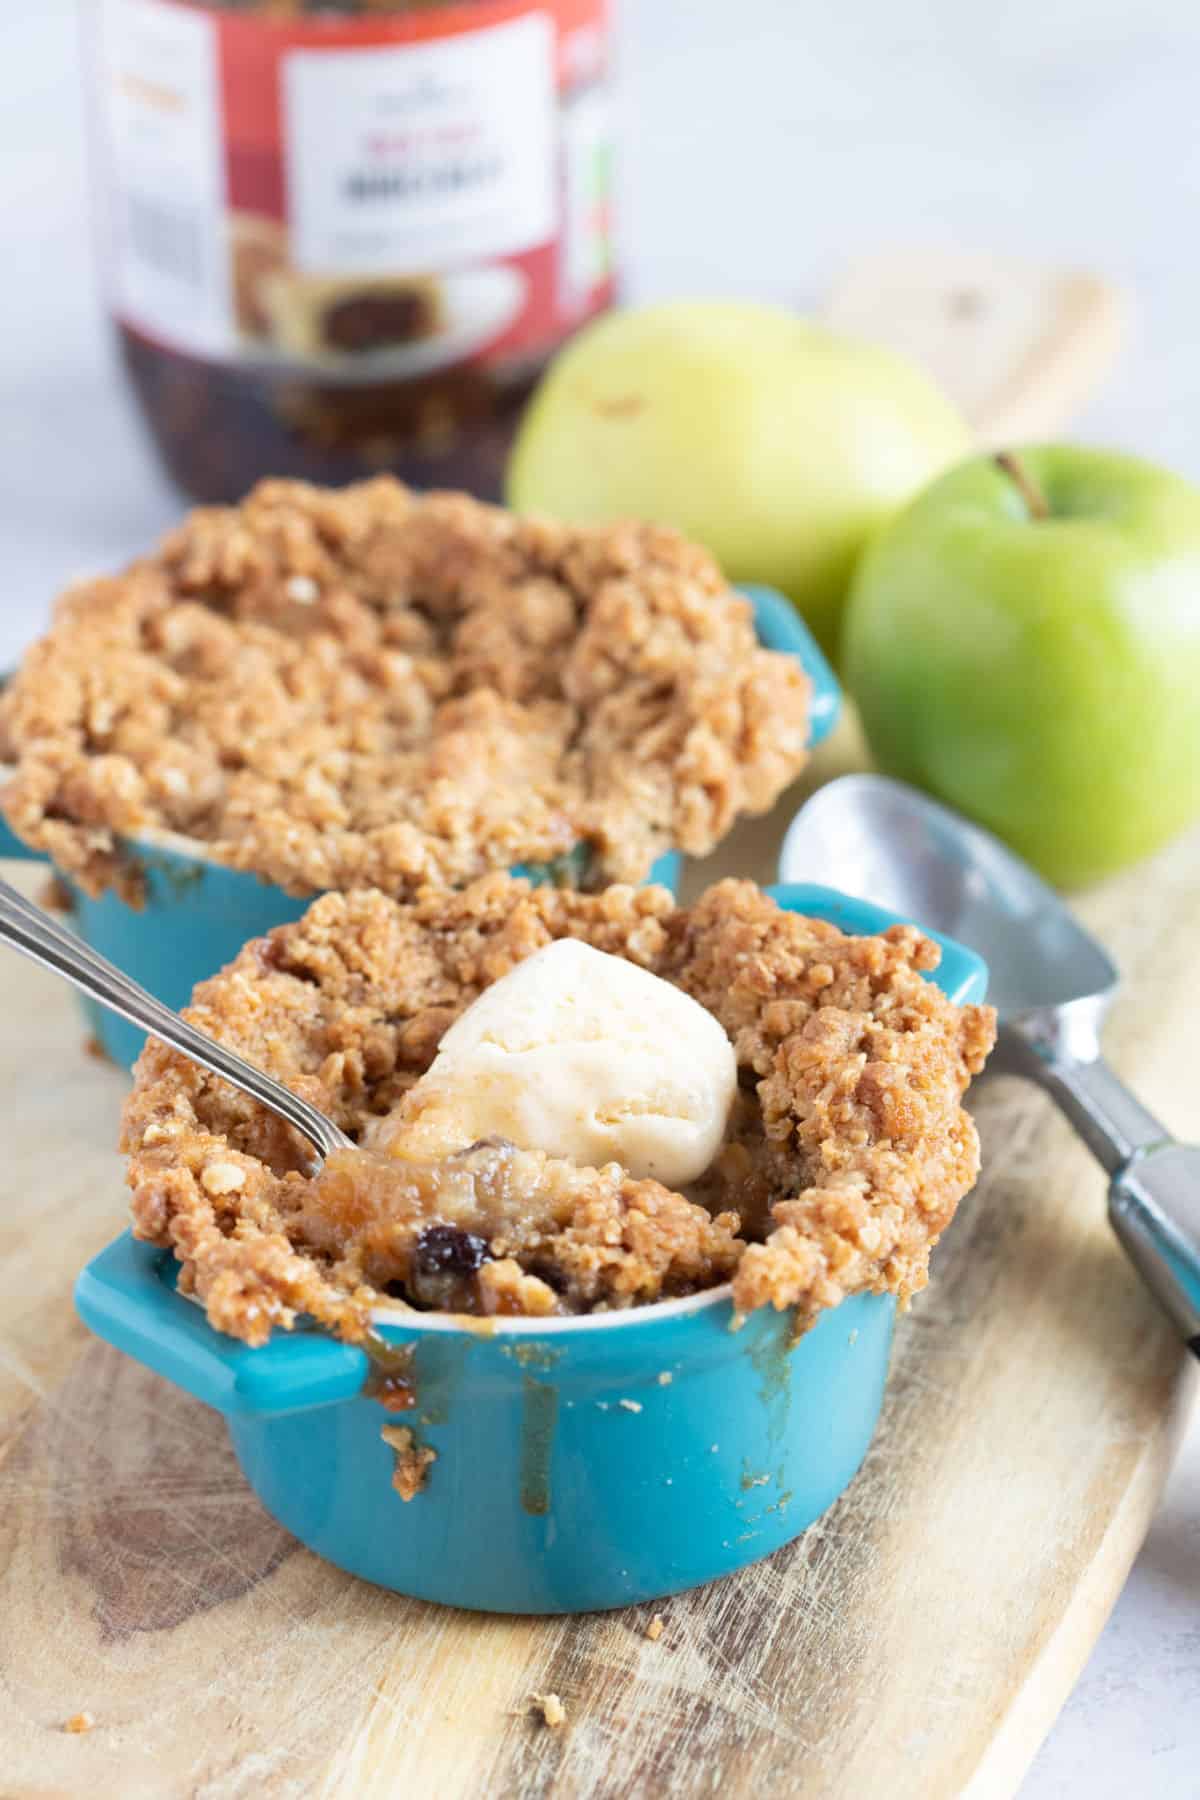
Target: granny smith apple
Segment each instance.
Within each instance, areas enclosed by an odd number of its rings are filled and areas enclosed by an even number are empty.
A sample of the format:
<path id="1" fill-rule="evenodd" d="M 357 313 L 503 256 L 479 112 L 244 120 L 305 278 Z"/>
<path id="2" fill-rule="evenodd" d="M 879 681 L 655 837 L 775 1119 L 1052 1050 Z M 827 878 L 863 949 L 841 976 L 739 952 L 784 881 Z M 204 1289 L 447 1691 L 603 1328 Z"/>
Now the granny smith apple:
<path id="1" fill-rule="evenodd" d="M 683 302 L 611 314 L 578 334 L 553 363 L 524 417 L 509 467 L 508 496 L 512 506 L 581 523 L 628 516 L 672 524 L 711 548 L 730 580 L 770 584 L 791 596 L 826 646 L 833 649 L 850 573 L 866 538 L 939 471 L 969 452 L 967 428 L 946 399 L 920 371 L 889 351 L 835 335 L 782 308 L 738 302 Z"/>
<path id="2" fill-rule="evenodd" d="M 844 669 L 880 768 L 924 787 L 995 831 L 1059 885 L 1083 884 L 1151 852 L 1200 813 L 1200 488 L 1135 457 L 1064 445 L 975 458 L 929 486 L 870 546 L 856 574 L 846 618 Z"/>

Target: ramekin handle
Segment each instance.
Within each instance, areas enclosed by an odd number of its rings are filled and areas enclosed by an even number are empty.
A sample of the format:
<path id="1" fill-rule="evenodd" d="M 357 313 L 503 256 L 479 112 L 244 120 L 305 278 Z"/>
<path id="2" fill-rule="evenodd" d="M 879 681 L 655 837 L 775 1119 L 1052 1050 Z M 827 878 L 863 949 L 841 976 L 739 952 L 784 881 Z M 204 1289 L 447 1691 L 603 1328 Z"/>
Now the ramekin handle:
<path id="1" fill-rule="evenodd" d="M 756 584 L 739 584 L 739 590 L 750 600 L 754 610 L 756 631 L 761 643 L 767 648 L 795 655 L 809 677 L 813 690 L 810 712 L 810 745 L 816 746 L 831 734 L 840 715 L 842 695 L 838 679 L 807 625 L 791 602 L 777 590 Z"/>
<path id="2" fill-rule="evenodd" d="M 175 1292 L 169 1282 L 170 1252 L 139 1242 L 126 1231 L 86 1266 L 76 1281 L 75 1300 L 79 1315 L 92 1332 L 224 1414 L 265 1416 L 292 1413 L 349 1399 L 361 1392 L 371 1367 L 364 1352 L 312 1331 L 277 1332 L 266 1345 L 256 1349 L 212 1329 L 200 1308 Z"/>
<path id="3" fill-rule="evenodd" d="M 902 922 L 896 915 L 881 907 L 815 883 L 784 882 L 771 885 L 765 891 L 784 910 L 813 915 L 833 923 L 849 935 L 874 935 Z M 921 927 L 924 935 L 934 940 L 941 948 L 941 960 L 937 969 L 928 976 L 958 1005 L 983 1002 L 987 994 L 988 966 L 977 953 L 949 936 Z"/>

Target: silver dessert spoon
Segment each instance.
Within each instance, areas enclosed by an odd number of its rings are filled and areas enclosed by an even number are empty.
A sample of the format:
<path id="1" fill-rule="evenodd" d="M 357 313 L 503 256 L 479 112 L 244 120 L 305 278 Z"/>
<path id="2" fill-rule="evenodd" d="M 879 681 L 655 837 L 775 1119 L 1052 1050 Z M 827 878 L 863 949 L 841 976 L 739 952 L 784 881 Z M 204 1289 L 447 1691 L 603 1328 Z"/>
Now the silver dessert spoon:
<path id="1" fill-rule="evenodd" d="M 999 1014 L 999 1037 L 990 1066 L 1034 1080 L 1050 1094 L 1110 1177 L 1109 1216 L 1115 1231 L 1143 1279 L 1200 1356 L 1200 1147 L 1180 1145 L 1113 1072 L 1102 1055 L 1100 1033 L 1119 980 L 1117 968 L 1102 947 L 1080 926 L 1058 895 L 998 839 L 906 785 L 875 775 L 850 775 L 822 787 L 803 807 L 786 834 L 781 853 L 781 881 L 822 881 L 959 940 L 982 954 L 990 968 L 990 994 Z"/>
<path id="2" fill-rule="evenodd" d="M 113 1012 L 158 1037 L 196 1063 L 229 1082 L 295 1127 L 313 1146 L 320 1160 L 339 1148 L 352 1147 L 352 1142 L 327 1116 L 237 1054 L 190 1024 L 4 881 L 0 879 L 0 939 L 59 976 Z"/>

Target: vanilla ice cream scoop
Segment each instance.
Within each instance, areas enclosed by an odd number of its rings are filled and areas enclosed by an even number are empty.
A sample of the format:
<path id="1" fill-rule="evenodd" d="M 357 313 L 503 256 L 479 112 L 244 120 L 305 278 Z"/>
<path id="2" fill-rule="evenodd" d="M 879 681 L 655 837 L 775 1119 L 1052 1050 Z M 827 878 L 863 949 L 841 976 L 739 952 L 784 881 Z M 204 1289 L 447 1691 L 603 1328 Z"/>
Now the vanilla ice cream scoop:
<path id="1" fill-rule="evenodd" d="M 628 960 L 571 939 L 557 941 L 528 958 L 490 987 L 451 1025 L 428 1072 L 407 1095 L 398 1133 L 389 1132 L 394 1153 L 400 1151 L 406 1119 L 415 1133 L 408 1143 L 427 1151 L 432 1141 L 457 1147 L 492 1135 L 590 1167 L 616 1161 L 634 1177 L 651 1177 L 676 1190 L 703 1173 L 721 1145 L 737 1083 L 736 1059 L 729 1039 L 715 1018 L 682 991 Z"/>

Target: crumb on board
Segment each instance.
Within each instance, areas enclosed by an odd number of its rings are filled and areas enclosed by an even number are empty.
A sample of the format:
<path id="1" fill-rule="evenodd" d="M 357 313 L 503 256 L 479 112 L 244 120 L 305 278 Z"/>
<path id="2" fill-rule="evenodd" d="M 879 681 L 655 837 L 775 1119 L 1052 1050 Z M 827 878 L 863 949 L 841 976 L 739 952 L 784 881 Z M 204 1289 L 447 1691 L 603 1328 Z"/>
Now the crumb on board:
<path id="1" fill-rule="evenodd" d="M 673 1380 L 673 1373 L 668 1370 L 662 1370 L 657 1377 L 657 1383 L 661 1386 L 666 1386 L 671 1384 Z"/>
<path id="2" fill-rule="evenodd" d="M 642 1403 L 628 1398 L 622 1398 L 618 1401 L 618 1405 L 623 1409 L 634 1414 L 641 1413 L 643 1409 Z"/>
<path id="3" fill-rule="evenodd" d="M 63 1730 L 70 1734 L 84 1734 L 89 1732 L 94 1728 L 96 1721 L 92 1712 L 88 1710 L 81 1710 L 64 1721 Z"/>
<path id="4" fill-rule="evenodd" d="M 561 1727 L 567 1721 L 567 1713 L 560 1696 L 553 1692 L 531 1695 L 531 1705 L 539 1711 L 546 1726 L 552 1728 Z"/>
<path id="5" fill-rule="evenodd" d="M 427 1446 L 419 1445 L 410 1427 L 385 1424 L 381 1429 L 381 1438 L 394 1451 L 395 1459 L 392 1484 L 404 1503 L 410 1501 L 424 1488 L 429 1467 L 437 1460 L 437 1452 Z"/>
<path id="6" fill-rule="evenodd" d="M 665 1623 L 663 1615 L 655 1614 L 650 1620 L 645 1629 L 645 1636 L 652 1641 L 658 1641 L 663 1634 Z"/>

